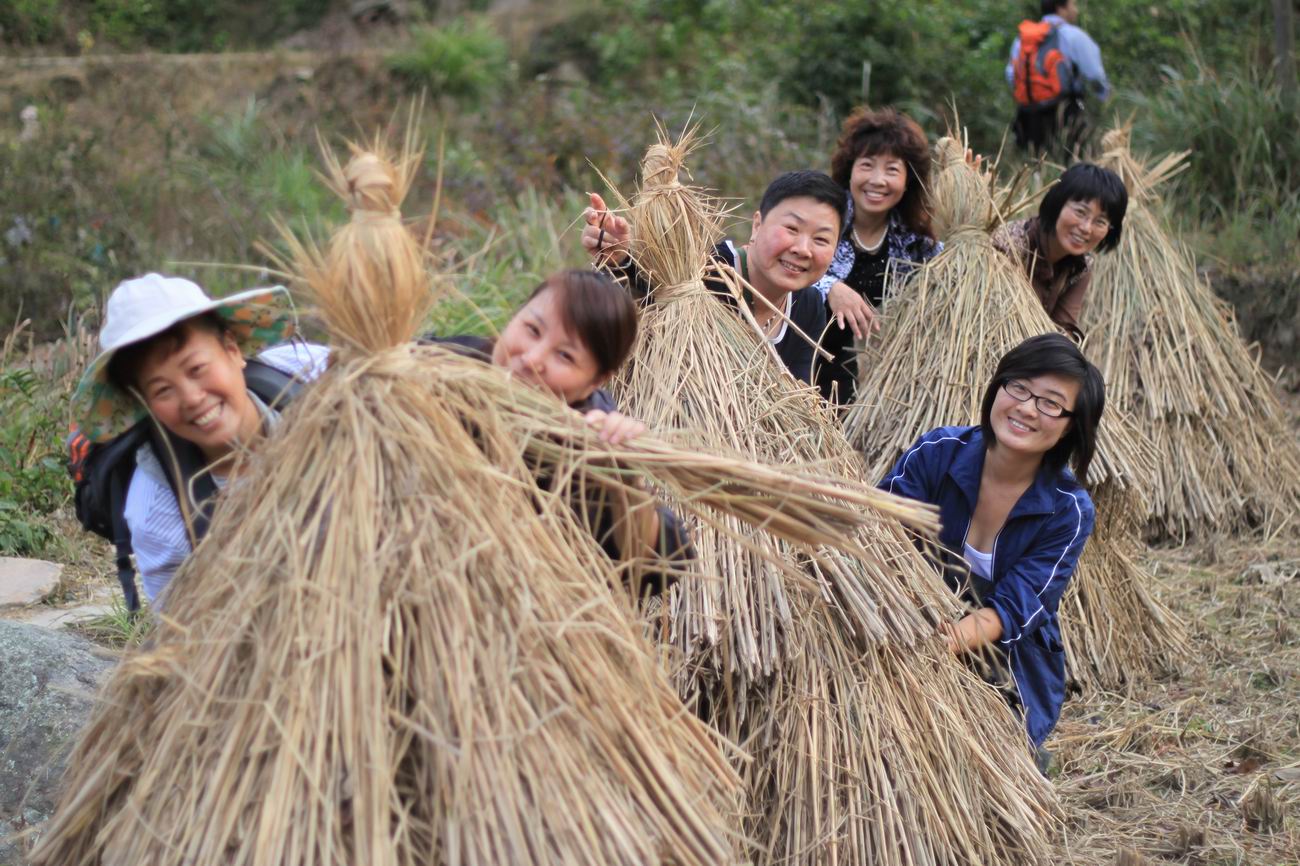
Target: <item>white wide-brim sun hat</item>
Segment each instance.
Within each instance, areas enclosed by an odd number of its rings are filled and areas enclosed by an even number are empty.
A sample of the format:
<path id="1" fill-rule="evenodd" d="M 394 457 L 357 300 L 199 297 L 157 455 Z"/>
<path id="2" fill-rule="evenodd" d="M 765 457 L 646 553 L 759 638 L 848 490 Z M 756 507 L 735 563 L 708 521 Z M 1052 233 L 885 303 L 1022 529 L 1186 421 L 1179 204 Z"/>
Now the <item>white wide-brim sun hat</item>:
<path id="1" fill-rule="evenodd" d="M 100 333 L 100 352 L 85 371 L 72 400 L 72 417 L 82 433 L 93 442 L 103 442 L 117 436 L 146 416 L 147 410 L 135 396 L 115 386 L 108 377 L 108 365 L 119 349 L 148 339 L 189 318 L 211 312 L 223 319 L 243 354 L 253 355 L 265 347 L 290 340 L 298 326 L 284 286 L 252 289 L 217 299 L 211 298 L 194 281 L 151 273 L 120 283 L 107 300 L 104 324 Z"/>

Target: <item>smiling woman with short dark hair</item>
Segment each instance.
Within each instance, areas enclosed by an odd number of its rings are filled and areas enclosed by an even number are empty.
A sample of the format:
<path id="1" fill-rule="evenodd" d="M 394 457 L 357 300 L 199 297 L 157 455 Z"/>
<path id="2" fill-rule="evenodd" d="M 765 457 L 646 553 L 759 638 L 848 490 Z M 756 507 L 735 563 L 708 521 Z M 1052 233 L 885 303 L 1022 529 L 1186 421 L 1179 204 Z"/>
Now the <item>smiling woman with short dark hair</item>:
<path id="1" fill-rule="evenodd" d="M 1082 340 L 1081 318 L 1091 280 L 1092 253 L 1110 251 L 1119 243 L 1129 195 L 1122 180 L 1112 171 L 1090 163 L 1079 163 L 1068 169 L 1044 196 L 1037 216 L 1004 225 L 994 236 L 994 245 L 1023 266 L 1045 310 L 1056 324 L 1076 340 Z"/>
<path id="2" fill-rule="evenodd" d="M 923 435 L 899 460 L 880 485 L 882 489 L 939 506 L 945 581 L 976 610 L 943 630 L 951 650 L 962 654 L 986 649 L 1012 704 L 1022 711 L 1030 738 L 1038 748 L 1056 724 L 1064 698 L 1065 668 L 1057 608 L 1095 521 L 1093 504 L 1082 484 L 1095 451 L 1096 430 L 1106 402 L 1101 374 L 1065 335 L 1049 334 L 1032 337 L 1005 354 L 986 388 L 979 426 L 937 428 Z"/>

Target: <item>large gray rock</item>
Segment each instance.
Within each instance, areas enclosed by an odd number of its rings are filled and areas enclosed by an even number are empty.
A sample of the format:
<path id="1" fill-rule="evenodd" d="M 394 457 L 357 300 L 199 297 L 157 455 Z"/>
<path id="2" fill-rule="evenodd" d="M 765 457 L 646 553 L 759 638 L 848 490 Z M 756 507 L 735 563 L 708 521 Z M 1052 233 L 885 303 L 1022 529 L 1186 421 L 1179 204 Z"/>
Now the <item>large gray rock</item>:
<path id="1" fill-rule="evenodd" d="M 40 824 L 51 815 L 68 750 L 89 714 L 97 687 L 113 662 L 97 651 L 93 644 L 74 634 L 0 619 L 0 866 L 18 866 L 29 843 L 5 839 L 12 834 Z"/>

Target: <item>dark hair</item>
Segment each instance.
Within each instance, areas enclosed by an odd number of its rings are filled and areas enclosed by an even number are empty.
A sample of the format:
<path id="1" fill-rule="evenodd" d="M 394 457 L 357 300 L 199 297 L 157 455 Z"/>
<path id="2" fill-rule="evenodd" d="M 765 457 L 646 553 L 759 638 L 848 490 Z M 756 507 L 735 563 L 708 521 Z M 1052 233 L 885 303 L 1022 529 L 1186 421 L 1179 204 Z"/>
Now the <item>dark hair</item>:
<path id="1" fill-rule="evenodd" d="M 807 197 L 833 208 L 839 220 L 840 232 L 842 232 L 845 224 L 847 212 L 847 203 L 844 191 L 832 178 L 823 172 L 812 170 L 797 170 L 781 174 L 770 183 L 763 194 L 759 207 L 760 215 L 765 218 L 772 209 L 787 199 L 799 197 Z"/>
<path id="2" fill-rule="evenodd" d="M 526 300 L 531 300 L 548 289 L 558 292 L 557 307 L 566 327 L 583 342 L 596 361 L 600 376 L 615 373 L 629 357 L 635 341 L 638 322 L 637 305 L 627 290 L 606 274 L 589 269 L 570 269 L 553 274 L 535 288 Z"/>
<path id="3" fill-rule="evenodd" d="M 888 107 L 875 111 L 863 106 L 854 110 L 844 121 L 837 147 L 831 159 L 831 177 L 844 189 L 848 190 L 854 163 L 860 158 L 885 154 L 896 156 L 906 164 L 906 184 L 904 194 L 896 207 L 906 227 L 916 233 L 933 239 L 927 193 L 931 165 L 930 148 L 925 134 L 916 122 L 906 115 Z"/>
<path id="4" fill-rule="evenodd" d="M 1068 4 L 1069 0 L 1041 0 L 1040 7 L 1040 14 L 1043 16 L 1056 13 L 1059 8 Z"/>
<path id="5" fill-rule="evenodd" d="M 1088 361 L 1079 349 L 1070 339 L 1059 333 L 1050 333 L 1029 338 L 1005 354 L 1000 361 L 984 395 L 981 410 L 981 427 L 987 448 L 996 442 L 990 419 L 993 404 L 1002 385 L 1011 379 L 1028 379 L 1045 374 L 1057 374 L 1077 380 L 1080 386 L 1066 434 L 1043 458 L 1052 469 L 1059 469 L 1072 460 L 1078 481 L 1084 482 L 1095 452 L 1097 428 L 1105 406 L 1104 382 L 1100 371 Z"/>
<path id="6" fill-rule="evenodd" d="M 138 342 L 126 345 L 115 352 L 108 364 L 107 373 L 110 382 L 122 391 L 128 391 L 137 387 L 140 368 L 146 359 L 161 349 L 164 357 L 170 356 L 181 349 L 195 332 L 208 332 L 220 339 L 231 333 L 227 323 L 215 312 L 211 311 L 179 321 L 159 333 Z"/>
<path id="7" fill-rule="evenodd" d="M 1112 171 L 1090 163 L 1077 163 L 1064 172 L 1058 180 L 1046 193 L 1039 207 L 1039 223 L 1044 232 L 1050 233 L 1054 230 L 1061 211 L 1069 202 L 1078 201 L 1086 202 L 1097 201 L 1110 224 L 1109 232 L 1097 247 L 1102 252 L 1115 248 L 1119 241 L 1128 201 L 1128 194 L 1122 179 Z"/>

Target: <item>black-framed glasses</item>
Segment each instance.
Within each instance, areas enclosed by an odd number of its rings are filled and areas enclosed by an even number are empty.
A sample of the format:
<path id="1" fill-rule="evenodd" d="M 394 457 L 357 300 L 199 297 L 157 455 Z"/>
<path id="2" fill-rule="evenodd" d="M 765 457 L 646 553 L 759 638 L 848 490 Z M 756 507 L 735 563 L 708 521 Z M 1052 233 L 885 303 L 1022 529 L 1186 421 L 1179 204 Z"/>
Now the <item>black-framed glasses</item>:
<path id="1" fill-rule="evenodd" d="M 1075 413 L 1067 409 L 1059 402 L 1051 398 L 1034 394 L 1022 380 L 1010 379 L 1002 383 L 1003 390 L 1011 397 L 1019 402 L 1026 402 L 1032 399 L 1038 411 L 1045 416 L 1057 418 L 1062 417 L 1074 417 Z"/>

